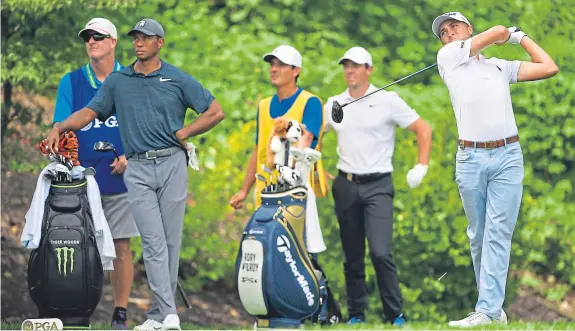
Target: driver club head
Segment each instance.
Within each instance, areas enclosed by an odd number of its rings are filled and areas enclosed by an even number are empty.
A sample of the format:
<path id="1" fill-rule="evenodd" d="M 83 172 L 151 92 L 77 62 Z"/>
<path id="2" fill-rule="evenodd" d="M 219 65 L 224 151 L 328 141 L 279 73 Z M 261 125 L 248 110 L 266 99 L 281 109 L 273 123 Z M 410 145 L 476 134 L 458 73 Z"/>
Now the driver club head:
<path id="1" fill-rule="evenodd" d="M 94 144 L 93 150 L 99 152 L 107 152 L 114 151 L 115 149 L 114 145 L 112 143 L 105 141 L 99 141 Z"/>
<path id="2" fill-rule="evenodd" d="M 343 119 L 343 106 L 342 106 L 336 101 L 334 101 L 332 107 L 332 118 L 335 123 L 341 123 Z"/>

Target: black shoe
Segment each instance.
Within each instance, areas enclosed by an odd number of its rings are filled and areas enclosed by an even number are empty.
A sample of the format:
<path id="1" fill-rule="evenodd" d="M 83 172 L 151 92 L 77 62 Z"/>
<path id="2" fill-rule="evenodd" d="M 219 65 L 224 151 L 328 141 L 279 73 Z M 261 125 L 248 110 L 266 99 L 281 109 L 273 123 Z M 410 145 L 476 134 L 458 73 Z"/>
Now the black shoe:
<path id="1" fill-rule="evenodd" d="M 112 319 L 111 326 L 113 330 L 128 330 L 127 313 L 126 308 L 116 307 L 113 314 Z"/>

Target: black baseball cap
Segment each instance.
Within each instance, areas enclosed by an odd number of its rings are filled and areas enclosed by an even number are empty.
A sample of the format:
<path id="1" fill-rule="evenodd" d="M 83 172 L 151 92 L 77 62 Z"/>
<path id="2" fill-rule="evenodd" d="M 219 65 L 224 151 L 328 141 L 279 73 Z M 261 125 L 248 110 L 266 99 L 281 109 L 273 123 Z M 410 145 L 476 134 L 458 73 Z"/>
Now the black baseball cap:
<path id="1" fill-rule="evenodd" d="M 132 30 L 128 32 L 127 36 L 132 36 L 136 32 L 140 32 L 150 36 L 156 35 L 163 38 L 164 36 L 164 31 L 162 25 L 155 20 L 147 18 L 140 20 Z"/>

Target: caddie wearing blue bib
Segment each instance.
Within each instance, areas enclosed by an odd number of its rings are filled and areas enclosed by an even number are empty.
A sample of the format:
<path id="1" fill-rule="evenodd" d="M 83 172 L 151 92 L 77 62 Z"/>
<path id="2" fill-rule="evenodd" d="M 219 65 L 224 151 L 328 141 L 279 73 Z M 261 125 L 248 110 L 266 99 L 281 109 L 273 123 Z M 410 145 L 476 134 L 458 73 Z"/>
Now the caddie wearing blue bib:
<path id="1" fill-rule="evenodd" d="M 134 273 L 129 241 L 131 237 L 140 236 L 129 207 L 126 184 L 124 184 L 123 173 L 127 165 L 127 160 L 124 154 L 116 115 L 104 121 L 96 119 L 83 128 L 75 132 L 79 143 L 78 158 L 83 167 L 93 167 L 96 171 L 95 177 L 99 187 L 102 200 L 102 206 L 114 240 L 117 259 L 114 260 L 114 270 L 111 274 L 115 307 L 112 319 L 112 329 L 127 329 L 127 306 Z M 102 18 L 93 18 L 78 34 L 84 41 L 90 62 L 82 67 L 63 76 L 59 85 L 53 123 L 61 122 L 77 111 L 85 107 L 93 98 L 108 75 L 124 68 L 115 58 L 115 47 L 117 43 L 117 30 L 109 20 Z M 103 140 L 113 143 L 119 158 L 113 152 L 97 152 L 93 150 L 94 143 Z"/>

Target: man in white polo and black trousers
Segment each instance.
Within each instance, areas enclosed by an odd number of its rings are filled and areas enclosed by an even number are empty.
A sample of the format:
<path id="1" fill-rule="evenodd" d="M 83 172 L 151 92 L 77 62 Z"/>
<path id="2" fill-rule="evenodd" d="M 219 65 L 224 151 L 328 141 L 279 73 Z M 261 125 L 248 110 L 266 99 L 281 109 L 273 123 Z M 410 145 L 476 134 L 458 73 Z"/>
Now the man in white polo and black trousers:
<path id="1" fill-rule="evenodd" d="M 344 109 L 345 115 L 342 123 L 335 123 L 331 117 L 331 111 L 334 100 L 342 105 L 378 89 L 368 82 L 373 69 L 372 58 L 368 51 L 361 47 L 351 47 L 337 63 L 343 65 L 345 77 L 348 89 L 341 94 L 329 98 L 325 105 L 325 131 L 333 130 L 337 135 L 338 168 L 339 172 L 334 180 L 332 189 L 345 259 L 344 263 L 349 319 L 348 324 L 364 323 L 367 298 L 365 280 L 365 241 L 367 237 L 371 259 L 375 269 L 378 286 L 382 302 L 385 321 L 399 327 L 407 323 L 403 311 L 403 302 L 395 265 L 392 256 L 392 236 L 394 188 L 391 175 L 393 170 L 392 163 L 396 125 L 416 133 L 419 150 L 419 162 L 407 173 L 407 183 L 412 188 L 417 187 L 422 181 L 427 172 L 431 145 L 432 131 L 430 126 L 395 92 L 383 90 L 366 98 L 349 105 Z"/>
<path id="2" fill-rule="evenodd" d="M 505 297 L 505 289 L 511 249 L 511 240 L 519 213 L 522 196 L 524 172 L 523 156 L 510 95 L 510 84 L 525 81 L 544 79 L 554 76 L 559 70 L 550 56 L 521 30 L 515 27 L 495 26 L 473 36 L 473 28 L 468 19 L 458 12 L 448 12 L 435 18 L 432 24 L 432 32 L 443 44 L 437 55 L 438 71 L 449 92 L 456 119 L 459 139 L 457 148 L 455 177 L 469 225 L 466 230 L 468 236 L 478 292 L 478 300 L 473 311 L 464 319 L 448 322 L 452 327 L 476 327 L 496 322 L 507 323 L 507 317 L 502 308 Z M 510 61 L 493 57 L 488 59 L 479 52 L 494 44 L 503 46 L 507 43 L 520 45 L 530 56 L 532 61 Z"/>

